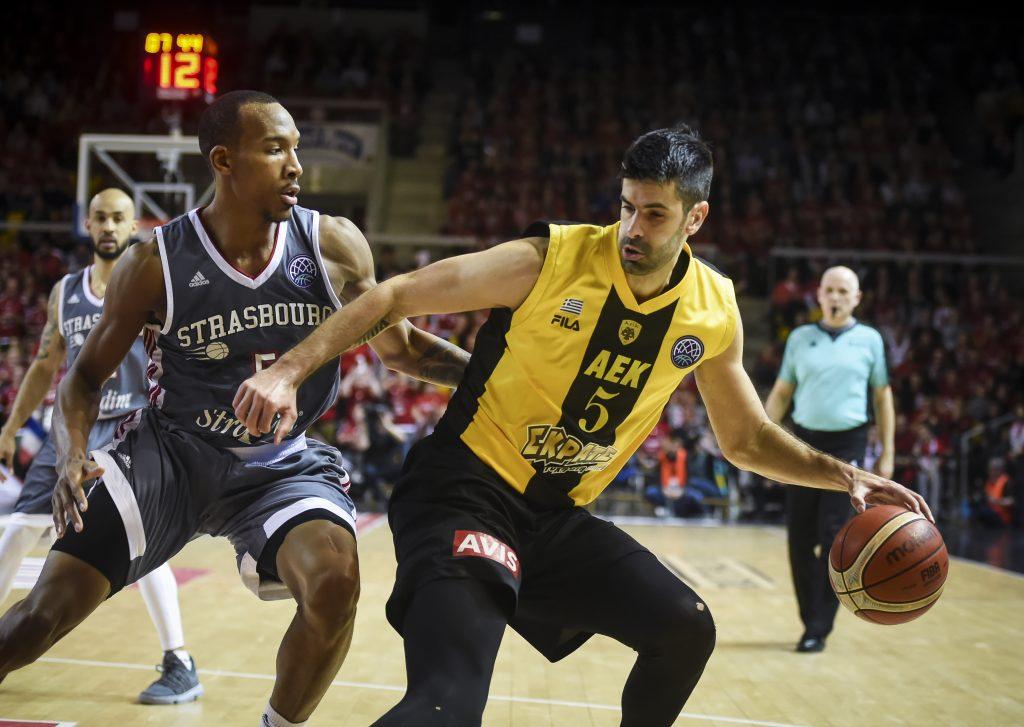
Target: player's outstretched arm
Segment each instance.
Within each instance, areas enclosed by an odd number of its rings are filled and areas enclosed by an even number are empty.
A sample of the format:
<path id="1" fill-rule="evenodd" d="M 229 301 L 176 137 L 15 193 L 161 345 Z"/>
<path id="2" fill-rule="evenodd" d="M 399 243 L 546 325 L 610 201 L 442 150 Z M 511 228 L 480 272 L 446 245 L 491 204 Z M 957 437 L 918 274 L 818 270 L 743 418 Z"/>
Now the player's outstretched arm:
<path id="1" fill-rule="evenodd" d="M 347 349 L 371 340 L 408 317 L 437 313 L 452 313 L 498 307 L 516 308 L 526 299 L 540 274 L 548 241 L 539 237 L 506 242 L 485 251 L 444 259 L 424 268 L 389 279 L 364 292 L 321 324 L 313 333 L 270 367 L 253 376 L 241 385 L 234 400 L 235 414 L 254 436 L 269 431 L 276 415 L 282 416 L 275 432 L 279 441 L 296 420 L 295 395 L 299 385 L 312 373 Z"/>
<path id="2" fill-rule="evenodd" d="M 710 421 L 724 455 L 735 465 L 777 481 L 848 493 L 857 512 L 863 511 L 867 503 L 900 505 L 933 519 L 926 503 L 922 497 L 895 482 L 862 470 L 816 450 L 798 439 L 770 420 L 742 364 L 743 325 L 738 321 L 734 340 L 726 351 L 702 364 L 695 373 L 696 382 L 706 407 Z"/>
<path id="3" fill-rule="evenodd" d="M 469 359 L 469 354 L 457 346 L 413 326 L 407 320 L 401 320 L 369 342 L 385 366 L 428 382 L 453 388 L 458 385 Z M 321 249 L 331 282 L 341 299 L 348 304 L 377 285 L 373 260 L 369 245 L 360 230 L 345 218 L 322 217 L 320 222 Z"/>
<path id="4" fill-rule="evenodd" d="M 53 519 L 58 538 L 62 536 L 69 519 L 78 532 L 83 526 L 79 511 L 88 507 L 82 483 L 102 475 L 102 469 L 88 458 L 87 449 L 89 435 L 98 413 L 101 388 L 106 380 L 114 373 L 148 320 L 154 316 L 162 316 L 164 307 L 164 281 L 156 243 L 152 241 L 131 247 L 114 269 L 105 293 L 102 317 L 90 332 L 75 362 L 60 384 L 52 431 L 56 441 L 58 478 L 53 497 Z"/>
<path id="5" fill-rule="evenodd" d="M 50 294 L 47 309 L 47 320 L 42 332 L 36 356 L 26 372 L 12 407 L 10 415 L 0 432 L 0 461 L 8 468 L 12 468 L 15 445 L 15 436 L 18 430 L 41 403 L 49 390 L 65 356 L 66 350 L 64 339 L 59 329 L 59 313 L 61 280 L 53 288 Z M 0 483 L 7 478 L 0 469 Z"/>

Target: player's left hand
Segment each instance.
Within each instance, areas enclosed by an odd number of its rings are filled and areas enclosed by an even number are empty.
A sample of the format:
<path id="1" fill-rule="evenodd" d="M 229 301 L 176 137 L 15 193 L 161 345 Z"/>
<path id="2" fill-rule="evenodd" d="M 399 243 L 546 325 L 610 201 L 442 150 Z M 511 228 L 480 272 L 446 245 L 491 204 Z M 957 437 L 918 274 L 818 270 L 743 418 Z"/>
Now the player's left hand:
<path id="1" fill-rule="evenodd" d="M 852 504 L 857 512 L 863 512 L 868 504 L 890 504 L 904 507 L 909 510 L 923 515 L 934 523 L 934 518 L 924 498 L 920 495 L 893 481 L 875 474 L 852 467 L 852 481 L 848 488 Z"/>
<path id="2" fill-rule="evenodd" d="M 297 409 L 296 400 L 298 384 L 291 381 L 284 371 L 270 367 L 255 374 L 240 385 L 233 400 L 233 405 L 236 418 L 246 426 L 248 433 L 252 436 L 260 436 L 272 429 L 276 417 L 280 414 L 275 433 L 275 443 L 280 444 L 297 420 Z"/>
<path id="3" fill-rule="evenodd" d="M 51 498 L 52 517 L 57 538 L 63 537 L 69 522 L 76 532 L 82 532 L 84 525 L 81 513 L 87 511 L 88 503 L 84 488 L 85 483 L 101 477 L 105 471 L 96 462 L 80 451 L 74 451 L 65 456 L 58 454 L 58 461 L 55 468 L 58 476 Z"/>

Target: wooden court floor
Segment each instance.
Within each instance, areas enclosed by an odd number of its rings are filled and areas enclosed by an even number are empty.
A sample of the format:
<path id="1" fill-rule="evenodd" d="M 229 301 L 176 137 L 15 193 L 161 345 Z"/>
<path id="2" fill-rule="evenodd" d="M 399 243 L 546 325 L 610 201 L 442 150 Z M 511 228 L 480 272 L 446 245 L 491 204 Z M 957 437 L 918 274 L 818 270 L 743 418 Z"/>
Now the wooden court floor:
<path id="1" fill-rule="evenodd" d="M 683 574 L 710 605 L 718 626 L 718 646 L 678 725 L 1021 725 L 1024 718 L 1024 578 L 962 560 L 954 560 L 945 594 L 934 609 L 916 622 L 893 628 L 867 624 L 842 611 L 825 653 L 804 656 L 791 651 L 800 629 L 789 581 L 784 532 L 777 528 L 625 525 L 630 532 Z M 179 588 L 188 645 L 197 660 L 207 694 L 196 703 L 173 707 L 133 705 L 134 696 L 156 676 L 153 667 L 160 655 L 156 637 L 137 591 L 129 590 L 116 596 L 39 662 L 10 676 L 0 687 L 0 718 L 60 721 L 100 727 L 147 725 L 255 726 L 270 691 L 277 644 L 292 614 L 289 602 L 260 603 L 241 584 L 235 572 L 233 553 L 227 542 L 203 537 L 186 548 L 171 564 L 184 576 L 206 571 Z M 599 636 L 565 661 L 552 666 L 509 630 L 497 662 L 484 724 L 495 727 L 610 726 L 619 724 L 618 696 L 634 657 L 629 649 Z M 310 724 L 315 725 L 368 725 L 401 696 L 404 678 L 401 642 L 385 621 L 383 609 L 392 581 L 395 563 L 386 524 L 360 536 L 363 590 L 354 642 L 347 661 Z M 15 590 L 3 610 L 25 593 Z"/>

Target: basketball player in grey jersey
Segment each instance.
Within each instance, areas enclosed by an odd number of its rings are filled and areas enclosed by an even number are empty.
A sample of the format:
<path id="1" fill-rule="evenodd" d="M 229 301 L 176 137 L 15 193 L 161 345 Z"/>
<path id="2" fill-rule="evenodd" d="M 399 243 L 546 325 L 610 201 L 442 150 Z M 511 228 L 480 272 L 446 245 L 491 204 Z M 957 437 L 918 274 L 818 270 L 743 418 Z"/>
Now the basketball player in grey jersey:
<path id="1" fill-rule="evenodd" d="M 261 724 L 280 727 L 303 723 L 315 709 L 340 666 L 350 644 L 359 585 L 354 511 L 338 451 L 304 437 L 304 430 L 337 395 L 337 359 L 326 364 L 299 394 L 302 412 L 295 427 L 250 438 L 234 419 L 233 396 L 243 380 L 307 335 L 332 309 L 376 285 L 367 240 L 352 223 L 298 208 L 298 132 L 289 113 L 269 95 L 240 90 L 219 98 L 205 111 L 199 125 L 199 144 L 215 174 L 216 192 L 211 205 L 164 225 L 153 241 L 133 246 L 111 279 L 102 317 L 60 388 L 56 424 L 59 481 L 54 497 L 55 525 L 60 535 L 30 596 L 0 620 L 0 677 L 35 660 L 111 595 L 172 556 L 199 532 L 228 537 L 235 547 L 242 580 L 262 597 L 291 596 L 298 607 L 277 656 L 277 679 Z M 149 406 L 128 419 L 110 447 L 88 452 L 87 439 L 97 413 L 101 386 L 145 327 L 157 383 Z M 466 352 L 406 324 L 379 336 L 372 345 L 387 366 L 435 383 L 456 387 L 469 360 Z M 86 496 L 83 482 L 99 481 Z"/>
<path id="2" fill-rule="evenodd" d="M 9 468 L 15 452 L 15 433 L 41 403 L 64 361 L 69 369 L 75 361 L 91 329 L 100 320 L 105 291 L 115 265 L 121 257 L 137 227 L 133 202 L 123 191 L 113 188 L 100 191 L 90 202 L 86 225 L 93 242 L 93 265 L 60 279 L 50 294 L 47 319 L 36 356 L 17 395 L 10 416 L 0 432 L 0 458 Z M 185 648 L 175 579 L 170 567 L 165 563 L 139 581 L 140 591 L 157 630 L 164 653 L 161 677 L 140 694 L 140 702 L 151 704 L 170 704 L 196 700 L 202 693 L 193 661 Z M 51 499 L 57 479 L 55 437 L 49 437 L 32 462 L 10 520 L 0 540 L 0 603 L 7 598 L 20 563 L 48 532 L 52 523 Z M 89 448 L 99 448 L 111 441 L 120 418 L 146 404 L 149 387 L 147 368 L 149 361 L 141 338 L 136 338 L 126 358 L 101 388 L 97 422 L 89 436 Z"/>

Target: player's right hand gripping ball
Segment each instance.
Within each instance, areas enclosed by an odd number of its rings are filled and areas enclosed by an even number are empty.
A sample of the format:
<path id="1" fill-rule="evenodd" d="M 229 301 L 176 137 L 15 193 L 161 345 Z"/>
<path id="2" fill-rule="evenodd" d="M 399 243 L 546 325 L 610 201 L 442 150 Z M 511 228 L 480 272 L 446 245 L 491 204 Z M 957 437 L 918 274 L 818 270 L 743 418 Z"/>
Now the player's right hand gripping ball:
<path id="1" fill-rule="evenodd" d="M 924 516 L 894 505 L 873 506 L 852 518 L 836 536 L 829 556 L 829 579 L 840 603 L 859 617 L 874 623 L 890 625 L 908 622 L 924 614 L 939 599 L 950 567 L 947 550 L 938 528 Z"/>

